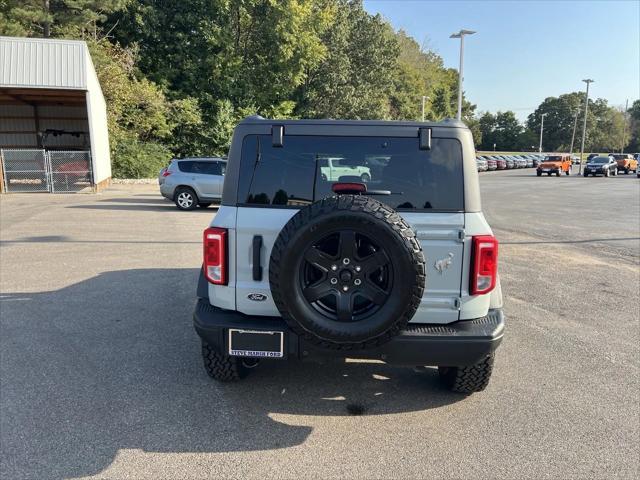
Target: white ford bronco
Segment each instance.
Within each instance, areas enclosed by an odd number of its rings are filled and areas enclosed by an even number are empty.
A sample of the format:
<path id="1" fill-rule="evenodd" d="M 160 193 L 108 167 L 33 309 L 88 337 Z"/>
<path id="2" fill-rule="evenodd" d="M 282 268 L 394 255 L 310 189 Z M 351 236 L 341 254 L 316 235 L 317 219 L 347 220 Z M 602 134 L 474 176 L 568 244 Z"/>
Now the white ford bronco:
<path id="1" fill-rule="evenodd" d="M 194 323 L 201 340 L 205 369 L 211 377 L 222 381 L 242 378 L 262 360 L 315 359 L 328 355 L 360 359 L 377 359 L 391 364 L 411 366 L 437 366 L 443 383 L 454 392 L 469 393 L 483 390 L 489 382 L 496 349 L 503 338 L 504 322 L 500 284 L 497 272 L 498 244 L 482 213 L 474 147 L 470 131 L 460 122 L 450 120 L 437 123 L 315 120 L 269 120 L 255 115 L 242 121 L 235 129 L 228 160 L 221 205 L 204 237 L 204 260 L 198 287 Z M 366 182 L 361 173 L 332 176 L 323 175 L 324 159 L 340 159 L 344 165 L 368 165 L 369 173 Z"/>

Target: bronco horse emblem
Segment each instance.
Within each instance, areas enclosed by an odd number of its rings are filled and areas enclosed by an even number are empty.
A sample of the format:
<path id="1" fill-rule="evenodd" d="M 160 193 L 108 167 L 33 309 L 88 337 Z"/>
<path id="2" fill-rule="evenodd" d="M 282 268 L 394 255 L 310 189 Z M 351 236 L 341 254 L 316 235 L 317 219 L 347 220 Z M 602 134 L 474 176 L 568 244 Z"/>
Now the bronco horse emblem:
<path id="1" fill-rule="evenodd" d="M 437 260 L 434 264 L 434 268 L 441 274 L 452 265 L 453 261 L 454 254 L 451 252 L 449 252 L 447 257 L 443 259 L 439 260 Z"/>

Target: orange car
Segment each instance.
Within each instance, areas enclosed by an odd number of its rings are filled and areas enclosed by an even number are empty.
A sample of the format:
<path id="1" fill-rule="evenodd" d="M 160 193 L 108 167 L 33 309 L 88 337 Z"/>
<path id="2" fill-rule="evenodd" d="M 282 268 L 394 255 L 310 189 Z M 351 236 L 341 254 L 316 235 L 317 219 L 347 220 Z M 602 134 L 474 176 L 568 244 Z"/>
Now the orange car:
<path id="1" fill-rule="evenodd" d="M 545 173 L 550 176 L 554 172 L 558 177 L 563 171 L 566 175 L 570 175 L 572 163 L 571 154 L 552 154 L 546 156 L 541 164 L 537 168 L 537 176 L 540 176 Z"/>
<path id="2" fill-rule="evenodd" d="M 617 163 L 617 168 L 618 172 L 624 171 L 625 175 L 632 171 L 637 174 L 638 170 L 638 161 L 630 154 L 609 154 L 614 157 Z"/>

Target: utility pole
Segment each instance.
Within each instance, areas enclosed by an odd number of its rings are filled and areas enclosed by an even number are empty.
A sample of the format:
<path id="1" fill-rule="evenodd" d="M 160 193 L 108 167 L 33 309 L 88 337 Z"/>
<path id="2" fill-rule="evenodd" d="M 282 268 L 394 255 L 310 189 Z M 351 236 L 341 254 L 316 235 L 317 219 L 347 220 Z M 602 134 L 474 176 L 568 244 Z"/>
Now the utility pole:
<path id="1" fill-rule="evenodd" d="M 622 144 L 620 154 L 624 153 L 625 140 L 626 132 L 627 121 L 628 117 L 627 118 L 628 112 L 628 100 L 627 98 L 624 113 L 623 136 L 622 134 Z"/>
<path id="2" fill-rule="evenodd" d="M 462 98 L 463 70 L 464 46 L 464 35 L 471 35 L 477 32 L 474 31 L 462 29 L 457 33 L 451 34 L 450 38 L 460 38 L 460 47 L 459 70 L 458 100 L 457 115 L 457 119 L 461 121 L 462 103 Z"/>
<path id="3" fill-rule="evenodd" d="M 542 151 L 543 130 L 544 126 L 544 117 L 549 113 L 542 113 L 541 116 L 540 138 L 539 143 L 539 153 L 543 152 Z"/>
<path id="4" fill-rule="evenodd" d="M 586 90 L 585 107 L 583 123 L 583 130 L 581 143 L 580 158 L 579 170 L 578 174 L 582 174 L 582 162 L 584 151 L 585 140 L 586 134 L 587 114 L 588 110 L 588 106 L 589 88 L 590 84 L 595 81 L 591 79 L 583 79 L 582 81 L 586 83 Z"/>
<path id="5" fill-rule="evenodd" d="M 579 108 L 576 112 L 575 116 L 573 129 L 572 136 L 571 144 L 570 149 L 570 153 L 573 157 L 573 151 L 575 136 L 577 126 L 577 122 L 579 113 Z"/>

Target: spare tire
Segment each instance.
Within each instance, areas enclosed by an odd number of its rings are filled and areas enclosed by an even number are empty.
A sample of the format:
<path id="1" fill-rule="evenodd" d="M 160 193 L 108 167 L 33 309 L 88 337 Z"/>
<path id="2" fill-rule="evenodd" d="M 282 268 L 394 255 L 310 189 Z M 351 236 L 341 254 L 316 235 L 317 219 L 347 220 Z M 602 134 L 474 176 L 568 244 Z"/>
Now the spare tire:
<path id="1" fill-rule="evenodd" d="M 415 313 L 420 303 L 425 286 L 425 261 L 421 247 L 414 231 L 397 212 L 381 202 L 366 196 L 342 195 L 326 198 L 302 209 L 293 216 L 280 232 L 272 250 L 269 267 L 269 278 L 272 297 L 280 313 L 291 329 L 310 343 L 329 349 L 362 349 L 381 345 L 400 333 Z"/>

